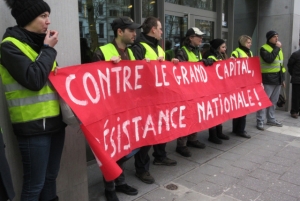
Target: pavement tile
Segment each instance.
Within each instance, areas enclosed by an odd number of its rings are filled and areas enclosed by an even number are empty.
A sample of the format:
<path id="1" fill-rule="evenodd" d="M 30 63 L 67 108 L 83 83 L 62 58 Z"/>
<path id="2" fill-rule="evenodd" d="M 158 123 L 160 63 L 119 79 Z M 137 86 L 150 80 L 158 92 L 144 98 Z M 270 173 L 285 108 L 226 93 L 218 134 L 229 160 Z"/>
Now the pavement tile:
<path id="1" fill-rule="evenodd" d="M 198 168 L 196 168 L 194 172 L 196 173 L 194 174 L 203 174 L 212 176 L 220 172 L 221 169 L 222 171 L 222 168 L 214 166 L 207 164 L 205 164 L 203 165 Z"/>
<path id="2" fill-rule="evenodd" d="M 239 160 L 239 159 L 243 156 L 235 153 L 227 152 L 223 154 L 218 157 L 220 158 L 233 161 Z"/>
<path id="3" fill-rule="evenodd" d="M 281 176 L 280 179 L 281 180 L 294 184 L 299 185 L 300 187 L 300 176 L 297 174 L 289 172 L 287 172 Z"/>
<path id="4" fill-rule="evenodd" d="M 195 162 L 199 164 L 203 164 L 212 159 L 218 156 L 224 152 L 217 149 L 215 149 L 211 147 L 207 147 L 204 149 L 200 149 L 189 147 L 190 152 L 191 150 L 192 156 L 190 157 L 183 157 L 176 153 L 180 157 L 190 161 Z"/>
<path id="5" fill-rule="evenodd" d="M 221 195 L 216 198 L 212 200 L 214 201 L 239 201 L 239 200 L 227 195 Z"/>
<path id="6" fill-rule="evenodd" d="M 217 158 L 213 159 L 207 163 L 210 165 L 223 168 L 227 166 L 229 166 L 233 163 L 234 163 L 233 161 L 221 158 Z"/>
<path id="7" fill-rule="evenodd" d="M 288 170 L 288 167 L 277 164 L 271 163 L 272 162 L 267 162 L 265 163 L 258 168 L 262 169 L 272 172 L 282 175 L 283 174 Z"/>
<path id="8" fill-rule="evenodd" d="M 194 191 L 189 191 L 187 192 L 183 195 L 178 198 L 174 199 L 174 201 L 193 201 L 197 200 L 206 201 L 212 201 L 213 199 L 213 198 L 199 193 Z"/>
<path id="9" fill-rule="evenodd" d="M 288 151 L 294 153 L 300 154 L 300 141 L 297 141 L 295 140 L 291 142 L 291 144 L 290 142 L 288 146 L 283 149 L 286 151 Z"/>
<path id="10" fill-rule="evenodd" d="M 262 193 L 266 191 L 269 187 L 270 186 L 269 182 L 268 182 L 251 177 L 249 177 L 249 176 L 245 178 L 236 184 L 239 186 L 241 185 L 242 186 L 258 192 Z"/>
<path id="11" fill-rule="evenodd" d="M 298 163 L 294 165 L 290 167 L 289 166 L 288 172 L 289 172 L 299 175 L 300 178 L 300 168 L 299 163 Z"/>
<path id="12" fill-rule="evenodd" d="M 292 159 L 280 157 L 276 155 L 277 156 L 273 156 L 267 159 L 267 161 L 272 163 L 284 166 L 289 166 L 293 165 L 296 161 Z"/>
<path id="13" fill-rule="evenodd" d="M 235 162 L 231 165 L 233 166 L 241 168 L 247 170 L 251 171 L 255 169 L 259 166 L 259 164 L 244 160 L 239 160 Z"/>
<path id="14" fill-rule="evenodd" d="M 265 170 L 261 169 L 257 169 L 253 171 L 250 174 L 251 178 L 252 177 L 266 181 L 272 182 L 276 180 L 280 177 L 280 174 L 278 174 Z"/>
<path id="15" fill-rule="evenodd" d="M 275 153 L 272 151 L 265 150 L 261 148 L 254 150 L 251 152 L 249 153 L 252 154 L 256 154 L 260 156 L 271 157 L 275 155 L 276 153 L 275 151 Z"/>
<path id="16" fill-rule="evenodd" d="M 161 188 L 158 188 L 150 192 L 143 196 L 144 199 L 152 201 L 157 201 L 161 200 L 166 201 L 173 201 L 180 196 L 177 195 L 172 193 L 172 192 L 165 190 Z"/>
<path id="17" fill-rule="evenodd" d="M 281 193 L 277 191 L 273 191 L 272 189 L 272 191 L 268 191 L 262 194 L 257 200 L 258 201 L 297 201 L 297 198 L 295 198 L 291 196 Z"/>
<path id="18" fill-rule="evenodd" d="M 286 151 L 282 150 L 284 151 L 281 151 L 275 155 L 283 158 L 285 158 L 295 160 L 299 160 L 300 156 L 299 154 L 291 152 L 284 150 Z"/>
<path id="19" fill-rule="evenodd" d="M 224 187 L 228 188 L 232 185 L 238 182 L 239 180 L 237 178 L 230 176 L 220 173 L 218 174 L 217 174 L 213 176 L 208 176 L 206 179 L 206 181 L 208 181 L 217 185 L 220 185 Z"/>
<path id="20" fill-rule="evenodd" d="M 289 195 L 293 197 L 300 198 L 300 186 L 292 184 L 291 183 L 279 180 L 278 180 L 273 183 L 271 183 L 271 185 L 269 189 L 274 191 L 278 191 L 285 194 Z"/>
<path id="21" fill-rule="evenodd" d="M 191 171 L 186 174 L 180 177 L 180 179 L 196 184 L 200 182 L 205 180 L 208 176 L 200 173 L 195 173 L 195 171 Z"/>
<path id="22" fill-rule="evenodd" d="M 224 187 L 217 185 L 213 183 L 206 181 L 204 181 L 193 187 L 192 186 L 192 190 L 194 190 L 205 195 L 213 197 L 216 197 L 220 195 L 225 191 Z"/>
<path id="23" fill-rule="evenodd" d="M 228 152 L 233 153 L 239 154 L 242 155 L 246 155 L 252 151 L 248 149 L 243 148 L 240 144 L 240 146 L 238 146 L 228 151 Z"/>
<path id="24" fill-rule="evenodd" d="M 230 196 L 239 200 L 248 201 L 248 200 L 251 201 L 256 199 L 262 194 L 258 192 L 242 186 L 234 186 L 224 193 L 229 196 Z"/>
<path id="25" fill-rule="evenodd" d="M 261 156 L 251 153 L 247 154 L 247 155 L 243 157 L 243 160 L 249 161 L 255 163 L 259 164 L 263 164 L 267 159 L 266 157 Z"/>
<path id="26" fill-rule="evenodd" d="M 229 176 L 230 176 L 240 179 L 246 176 L 250 173 L 250 171 L 240 168 L 232 166 L 227 166 L 227 167 L 222 169 L 220 172 L 220 173 L 225 174 Z"/>

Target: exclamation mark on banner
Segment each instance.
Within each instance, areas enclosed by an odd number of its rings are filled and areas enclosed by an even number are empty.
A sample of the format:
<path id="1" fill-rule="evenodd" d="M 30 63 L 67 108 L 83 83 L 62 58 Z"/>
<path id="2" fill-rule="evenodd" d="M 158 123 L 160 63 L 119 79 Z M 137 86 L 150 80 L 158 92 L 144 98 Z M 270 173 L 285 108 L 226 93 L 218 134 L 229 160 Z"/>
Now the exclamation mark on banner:
<path id="1" fill-rule="evenodd" d="M 258 105 L 261 106 L 262 104 L 259 99 L 259 97 L 257 93 L 255 88 L 254 87 L 253 91 L 255 95 L 257 100 L 258 100 Z"/>

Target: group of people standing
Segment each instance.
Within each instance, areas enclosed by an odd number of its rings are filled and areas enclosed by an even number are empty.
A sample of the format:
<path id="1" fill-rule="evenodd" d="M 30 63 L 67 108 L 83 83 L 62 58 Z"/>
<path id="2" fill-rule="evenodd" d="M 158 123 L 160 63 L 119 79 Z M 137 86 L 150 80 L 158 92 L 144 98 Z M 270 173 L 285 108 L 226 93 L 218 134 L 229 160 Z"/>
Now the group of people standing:
<path id="1" fill-rule="evenodd" d="M 1 45 L 1 63 L 0 70 L 12 126 L 18 142 L 23 164 L 23 185 L 21 197 L 21 201 L 58 201 L 56 190 L 56 179 L 58 174 L 64 142 L 66 124 L 63 123 L 56 91 L 50 84 L 48 77 L 57 65 L 56 58 L 57 53 L 54 48 L 58 41 L 58 32 L 54 30 L 48 30 L 50 10 L 49 5 L 42 0 L 31 0 L 25 1 L 17 0 L 15 1 L 6 1 L 11 10 L 12 16 L 16 19 L 17 25 L 6 30 Z M 166 56 L 164 50 L 159 44 L 162 37 L 162 26 L 160 20 L 154 17 L 147 17 L 141 26 L 128 17 L 123 16 L 114 20 L 111 25 L 114 35 L 114 40 L 107 44 L 98 48 L 93 55 L 93 61 L 110 61 L 116 63 L 122 60 L 153 60 L 164 61 Z M 192 27 L 187 31 L 182 45 L 169 60 L 175 64 L 185 61 L 194 62 L 201 62 L 208 67 L 220 60 L 252 57 L 251 46 L 251 37 L 243 34 L 238 41 L 238 46 L 232 53 L 230 57 L 226 55 L 226 42 L 221 39 L 210 40 L 210 48 L 202 55 L 199 47 L 202 43 L 203 33 L 198 27 Z M 261 47 L 260 54 L 264 88 L 274 106 L 267 108 L 267 124 L 274 126 L 283 126 L 280 122 L 275 119 L 274 113 L 279 94 L 280 87 L 284 82 L 284 75 L 285 69 L 282 64 L 283 58 L 281 44 L 278 40 L 278 35 L 275 31 L 271 31 L 266 34 L 267 43 Z M 154 183 L 155 179 L 150 173 L 150 160 L 149 153 L 151 146 L 143 146 L 117 161 L 118 165 L 123 168 L 126 161 L 132 157 L 135 159 L 136 177 L 145 183 L 150 184 Z M 105 196 L 108 201 L 119 201 L 116 191 L 131 195 L 138 195 L 138 189 L 126 184 L 124 172 L 114 181 L 105 181 Z M 176 152 L 185 157 L 190 157 L 191 153 L 188 147 L 203 149 L 206 145 L 198 140 L 197 133 L 192 133 L 186 136 L 178 138 Z M 166 149 L 166 143 L 153 145 L 154 165 L 174 166 L 178 162 L 167 157 Z M 222 140 L 229 140 L 229 136 L 224 134 L 221 123 L 209 129 L 208 141 L 221 145 Z M 233 119 L 232 132 L 241 137 L 251 138 L 245 130 L 246 122 L 246 115 Z M 0 167 L 0 198 L 4 197 L 5 200 L 13 198 L 14 192 L 2 187 L 7 176 Z M 265 110 L 257 111 L 257 128 L 263 131 Z M 142 33 L 137 37 L 136 30 L 142 28 Z M 1 139 L 0 143 L 1 151 L 4 146 Z M 6 185 L 12 185 L 8 178 Z M 2 150 L 0 157 L 5 154 Z M 1 168 L 4 166 L 1 159 Z"/>

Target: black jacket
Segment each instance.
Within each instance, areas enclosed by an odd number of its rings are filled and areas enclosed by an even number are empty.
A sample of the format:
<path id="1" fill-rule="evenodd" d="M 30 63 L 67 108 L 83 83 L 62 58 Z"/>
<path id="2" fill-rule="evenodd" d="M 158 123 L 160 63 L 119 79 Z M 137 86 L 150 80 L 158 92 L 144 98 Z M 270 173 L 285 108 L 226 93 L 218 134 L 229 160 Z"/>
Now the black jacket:
<path id="1" fill-rule="evenodd" d="M 291 83 L 296 84 L 300 84 L 300 50 L 298 50 L 294 52 L 289 59 L 288 62 L 287 67 L 288 65 L 288 71 L 291 76 Z"/>
<path id="2" fill-rule="evenodd" d="M 262 73 L 262 80 L 263 84 L 272 85 L 281 85 L 284 80 L 284 73 L 282 73 L 281 71 L 277 73 Z M 260 49 L 260 55 L 263 60 L 267 63 L 273 63 L 279 53 L 280 49 L 279 47 L 278 47 L 274 44 L 267 42 L 267 44 L 271 46 L 273 49 L 274 50 L 270 53 L 262 47 Z"/>
<path id="3" fill-rule="evenodd" d="M 15 195 L 11 177 L 11 175 L 9 167 L 5 154 L 5 147 L 2 135 L 1 128 L 0 129 L 0 200 L 6 199 L 5 200 L 9 199 L 11 200 L 13 199 Z"/>
<path id="4" fill-rule="evenodd" d="M 17 26 L 6 29 L 3 39 L 7 37 L 13 37 L 24 43 L 28 44 L 32 49 L 36 51 L 39 55 L 34 63 L 24 54 L 11 42 L 5 42 L 1 44 L 1 58 L 0 62 L 8 71 L 13 78 L 20 84 L 24 87 L 30 90 L 34 91 L 38 91 L 42 89 L 47 81 L 57 54 L 55 49 L 51 47 L 45 47 L 41 45 L 36 44 L 32 38 L 21 28 Z M 62 118 L 60 114 L 59 116 L 55 117 L 37 120 L 24 123 L 13 124 L 14 133 L 17 135 L 26 135 L 49 134 L 54 133 L 60 130 L 65 128 L 66 125 L 62 122 Z"/>
<path id="5" fill-rule="evenodd" d="M 138 60 L 143 60 L 145 57 L 146 50 L 145 47 L 139 42 L 144 42 L 148 44 L 156 53 L 157 55 L 158 53 L 158 49 L 159 41 L 156 39 L 147 35 L 142 32 L 138 38 L 137 38 L 135 42 L 131 48 L 132 51 L 137 61 Z"/>

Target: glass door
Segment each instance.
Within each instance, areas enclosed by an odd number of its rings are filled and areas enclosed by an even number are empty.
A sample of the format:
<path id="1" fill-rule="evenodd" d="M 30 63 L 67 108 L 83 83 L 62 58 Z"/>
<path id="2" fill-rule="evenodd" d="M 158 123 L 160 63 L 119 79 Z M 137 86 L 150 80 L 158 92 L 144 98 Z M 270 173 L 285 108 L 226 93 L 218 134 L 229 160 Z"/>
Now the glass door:
<path id="1" fill-rule="evenodd" d="M 188 17 L 183 15 L 182 17 L 173 15 L 166 14 L 165 17 L 165 30 L 164 34 L 165 42 L 165 48 L 166 50 L 171 49 L 177 49 L 180 45 L 181 40 L 183 39 L 188 28 Z"/>

